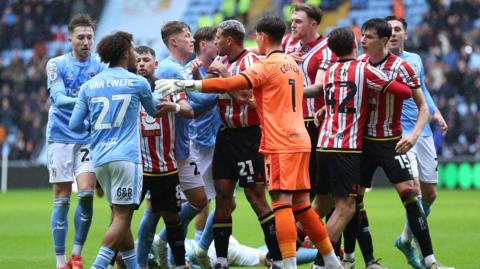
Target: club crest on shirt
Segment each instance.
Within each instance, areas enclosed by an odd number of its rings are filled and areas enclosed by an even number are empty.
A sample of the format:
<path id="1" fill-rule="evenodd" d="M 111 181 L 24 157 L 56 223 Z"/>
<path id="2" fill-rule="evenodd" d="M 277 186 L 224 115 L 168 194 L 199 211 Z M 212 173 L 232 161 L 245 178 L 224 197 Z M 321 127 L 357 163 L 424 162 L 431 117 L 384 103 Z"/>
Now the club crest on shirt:
<path id="1" fill-rule="evenodd" d="M 65 76 L 66 80 L 70 80 L 70 81 L 74 79 L 74 77 L 73 72 L 69 71 L 68 73 L 67 71 L 66 78 Z"/>
<path id="2" fill-rule="evenodd" d="M 388 78 L 392 78 L 392 76 L 393 72 L 389 70 L 382 70 L 386 75 Z"/>

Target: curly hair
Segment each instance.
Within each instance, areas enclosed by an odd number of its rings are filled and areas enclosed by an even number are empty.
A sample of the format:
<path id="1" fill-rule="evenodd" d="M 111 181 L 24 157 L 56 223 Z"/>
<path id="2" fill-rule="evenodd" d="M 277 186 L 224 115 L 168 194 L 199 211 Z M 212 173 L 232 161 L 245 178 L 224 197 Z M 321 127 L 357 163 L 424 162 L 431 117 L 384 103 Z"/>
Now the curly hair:
<path id="1" fill-rule="evenodd" d="M 119 31 L 106 36 L 101 40 L 97 46 L 97 51 L 102 61 L 111 65 L 116 65 L 121 59 L 125 51 L 129 50 L 132 47 L 133 35 L 127 32 Z"/>

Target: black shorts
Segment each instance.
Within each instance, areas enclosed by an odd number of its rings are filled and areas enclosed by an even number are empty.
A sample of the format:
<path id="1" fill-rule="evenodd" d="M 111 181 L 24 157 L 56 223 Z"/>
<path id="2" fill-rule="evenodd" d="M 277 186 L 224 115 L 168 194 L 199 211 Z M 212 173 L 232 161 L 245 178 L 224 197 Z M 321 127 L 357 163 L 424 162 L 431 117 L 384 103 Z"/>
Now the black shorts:
<path id="1" fill-rule="evenodd" d="M 142 202 L 145 197 L 149 190 L 152 209 L 155 212 L 163 211 L 172 212 L 180 212 L 181 208 L 181 192 L 178 173 L 167 175 L 143 175 L 143 183 L 141 200 Z"/>
<path id="2" fill-rule="evenodd" d="M 360 176 L 360 170 L 361 154 L 357 153 L 339 152 L 317 152 L 317 169 L 322 172 L 317 174 L 316 193 L 324 195 L 331 193 L 335 197 L 339 197 L 356 196 L 359 188 Z"/>
<path id="3" fill-rule="evenodd" d="M 398 154 L 395 150 L 395 146 L 400 139 L 384 140 L 381 141 L 377 140 L 363 139 L 363 147 L 361 177 L 361 181 L 360 183 L 361 187 L 370 188 L 372 185 L 373 175 L 377 167 L 382 167 L 389 180 L 393 184 L 395 184 L 410 180 L 413 180 L 413 175 L 409 159 L 406 154 L 402 155 Z"/>
<path id="4" fill-rule="evenodd" d="M 265 184 L 264 167 L 264 157 L 258 152 L 261 136 L 261 130 L 259 126 L 254 127 L 230 128 L 218 131 L 212 164 L 213 180 L 224 179 L 239 180 L 239 186 L 244 187 L 260 184 Z"/>
<path id="5" fill-rule="evenodd" d="M 309 165 L 309 172 L 311 187 L 311 193 L 314 194 L 315 190 L 316 178 L 317 172 L 316 149 L 318 138 L 319 127 L 317 127 L 314 123 L 313 119 L 305 119 L 305 126 L 309 134 L 311 143 L 311 149 Z"/>

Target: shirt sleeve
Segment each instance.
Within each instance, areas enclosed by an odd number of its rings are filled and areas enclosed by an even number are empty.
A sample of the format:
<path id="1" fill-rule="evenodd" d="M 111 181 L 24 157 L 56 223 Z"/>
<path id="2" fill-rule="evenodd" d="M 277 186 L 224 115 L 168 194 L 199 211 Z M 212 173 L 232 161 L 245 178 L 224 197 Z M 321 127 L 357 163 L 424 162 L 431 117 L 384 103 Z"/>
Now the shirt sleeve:
<path id="1" fill-rule="evenodd" d="M 364 78 L 367 85 L 369 89 L 379 92 L 381 92 L 385 90 L 392 81 L 388 78 L 386 74 L 379 69 L 372 66 L 368 64 L 365 64 L 364 71 Z"/>
<path id="2" fill-rule="evenodd" d="M 430 114 L 434 115 L 433 114 L 437 109 L 437 108 L 430 94 L 425 82 L 425 72 L 423 64 L 421 60 L 420 58 L 418 63 L 420 71 L 419 72 L 420 80 L 420 84 L 425 97 L 426 102 L 429 108 Z"/>
<path id="3" fill-rule="evenodd" d="M 241 73 L 248 81 L 251 87 L 249 88 L 256 88 L 262 85 L 265 80 L 266 82 L 267 78 L 266 71 L 264 65 L 260 62 L 258 62 L 252 65 L 252 66 Z"/>
<path id="4" fill-rule="evenodd" d="M 61 68 L 57 59 L 52 59 L 48 61 L 46 68 L 47 78 L 47 87 L 50 91 L 50 100 L 53 106 L 60 107 L 64 106 L 73 107 L 77 99 L 72 97 L 67 96 L 63 79 L 60 69 Z"/>
<path id="5" fill-rule="evenodd" d="M 185 78 L 181 73 L 180 69 L 176 66 L 173 64 L 170 63 L 163 65 L 158 68 L 157 76 L 161 79 L 174 79 L 185 80 Z"/>
<path id="6" fill-rule="evenodd" d="M 328 47 L 326 48 L 325 49 L 323 54 L 322 52 L 322 60 L 320 61 L 318 69 L 325 70 L 333 63 L 337 61 L 337 57 Z"/>
<path id="7" fill-rule="evenodd" d="M 148 114 L 153 117 L 155 116 L 156 109 L 156 105 L 157 105 L 159 101 L 155 98 L 153 98 L 152 92 L 150 88 L 150 86 L 146 79 L 141 78 L 140 83 L 140 100 L 142 105 L 147 113 Z"/>
<path id="8" fill-rule="evenodd" d="M 73 110 L 72 115 L 69 121 L 69 127 L 71 130 L 78 131 L 84 131 L 87 127 L 85 126 L 89 123 L 85 120 L 89 112 L 88 107 L 88 101 L 85 94 L 85 88 L 81 87 L 79 94 L 79 97 L 76 102 Z"/>
<path id="9" fill-rule="evenodd" d="M 188 95 L 189 99 L 189 103 L 196 114 L 197 113 L 210 109 L 213 107 L 217 104 L 218 96 L 218 94 L 204 94 L 196 92 L 189 92 Z"/>
<path id="10" fill-rule="evenodd" d="M 407 62 L 403 61 L 400 66 L 399 71 L 397 78 L 397 80 L 407 85 L 412 89 L 421 87 L 420 86 L 420 82 L 417 71 Z"/>

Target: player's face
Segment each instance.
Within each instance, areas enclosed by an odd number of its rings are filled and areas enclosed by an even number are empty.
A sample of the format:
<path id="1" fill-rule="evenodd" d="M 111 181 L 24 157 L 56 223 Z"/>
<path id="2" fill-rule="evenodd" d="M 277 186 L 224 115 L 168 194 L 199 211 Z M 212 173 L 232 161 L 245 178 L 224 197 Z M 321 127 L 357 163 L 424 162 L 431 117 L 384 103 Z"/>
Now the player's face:
<path id="1" fill-rule="evenodd" d="M 388 43 L 389 50 L 402 48 L 404 47 L 404 43 L 407 38 L 407 33 L 404 28 L 402 23 L 400 21 L 396 20 L 390 20 L 392 21 L 388 21 L 388 22 L 392 28 L 392 35 Z"/>
<path id="2" fill-rule="evenodd" d="M 227 55 L 227 53 L 230 41 L 228 37 L 226 37 L 223 35 L 223 31 L 222 29 L 218 29 L 216 33 L 215 39 L 214 42 L 216 46 L 218 51 L 218 55 L 223 56 Z"/>
<path id="3" fill-rule="evenodd" d="M 158 63 L 153 55 L 149 52 L 147 52 L 140 54 L 136 53 L 136 64 L 137 74 L 142 76 L 145 77 L 153 75 L 157 67 Z"/>
<path id="4" fill-rule="evenodd" d="M 313 19 L 309 18 L 305 12 L 303 11 L 295 11 L 292 15 L 291 29 L 293 39 L 298 40 L 300 40 L 304 38 L 311 33 L 316 31 L 317 23 Z"/>
<path id="5" fill-rule="evenodd" d="M 184 28 L 182 32 L 174 36 L 176 49 L 177 48 L 181 53 L 188 54 L 192 54 L 194 50 L 194 41 L 195 41 L 192 34 L 188 28 Z"/>
<path id="6" fill-rule="evenodd" d="M 79 26 L 74 28 L 72 33 L 70 35 L 69 39 L 74 54 L 77 58 L 82 60 L 86 59 L 90 56 L 91 50 L 94 40 L 94 32 L 92 27 L 84 26 Z"/>
<path id="7" fill-rule="evenodd" d="M 362 51 L 368 55 L 377 54 L 383 50 L 384 46 L 384 39 L 380 39 L 376 31 L 377 30 L 373 30 L 369 29 L 362 32 L 361 41 Z"/>
<path id="8" fill-rule="evenodd" d="M 204 40 L 206 41 L 202 41 L 204 45 L 201 49 L 201 53 L 205 55 L 206 55 L 207 58 L 213 60 L 218 54 L 218 49 L 216 45 L 214 40 L 210 41 Z"/>

